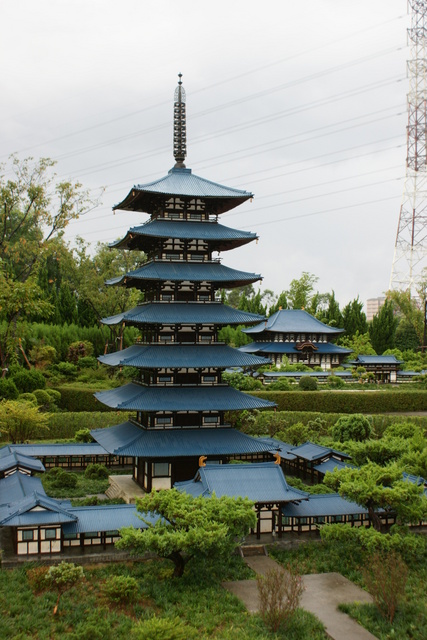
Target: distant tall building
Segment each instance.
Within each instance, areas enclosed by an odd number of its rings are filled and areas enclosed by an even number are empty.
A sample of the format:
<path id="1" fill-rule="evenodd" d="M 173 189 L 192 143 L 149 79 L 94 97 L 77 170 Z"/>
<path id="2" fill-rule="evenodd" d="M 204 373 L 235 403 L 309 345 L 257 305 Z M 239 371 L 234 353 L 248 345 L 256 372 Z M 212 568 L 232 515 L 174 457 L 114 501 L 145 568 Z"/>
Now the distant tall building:
<path id="1" fill-rule="evenodd" d="M 367 300 L 366 309 L 366 316 L 368 322 L 372 321 L 373 317 L 378 314 L 379 311 L 384 304 L 386 300 L 385 296 L 375 298 L 371 298 Z"/>

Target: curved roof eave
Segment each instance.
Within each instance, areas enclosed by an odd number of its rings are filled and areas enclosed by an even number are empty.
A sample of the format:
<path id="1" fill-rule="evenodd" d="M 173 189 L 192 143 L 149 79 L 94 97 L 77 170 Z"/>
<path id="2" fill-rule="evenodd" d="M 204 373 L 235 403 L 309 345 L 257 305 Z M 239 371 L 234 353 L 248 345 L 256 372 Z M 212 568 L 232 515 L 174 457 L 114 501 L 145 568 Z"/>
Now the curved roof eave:
<path id="1" fill-rule="evenodd" d="M 102 324 L 109 325 L 115 325 L 123 322 L 136 325 L 149 324 L 186 324 L 209 323 L 225 326 L 247 324 L 257 322 L 262 319 L 260 315 L 238 310 L 218 302 L 213 303 L 191 302 L 156 302 L 154 303 L 144 303 L 124 312 L 101 320 Z"/>
<path id="2" fill-rule="evenodd" d="M 325 324 L 308 313 L 304 310 L 296 309 L 284 309 L 278 311 L 268 318 L 266 321 L 243 331 L 246 333 L 260 333 L 264 332 L 289 333 L 321 333 L 333 335 L 337 335 L 345 332 L 345 329 L 336 328 Z"/>
<path id="3" fill-rule="evenodd" d="M 214 250 L 223 251 L 240 247 L 258 238 L 257 233 L 244 231 L 224 226 L 216 222 L 173 221 L 160 218 L 158 219 L 150 220 L 144 224 L 135 227 L 131 227 L 123 238 L 109 244 L 110 248 L 137 248 L 145 251 L 154 238 L 168 238 L 204 240 L 214 246 Z"/>
<path id="4" fill-rule="evenodd" d="M 195 198 L 211 201 L 214 205 L 215 213 L 223 213 L 235 207 L 253 197 L 252 193 L 243 190 L 227 187 L 192 174 L 191 169 L 174 167 L 163 177 L 149 183 L 134 186 L 123 201 L 113 207 L 113 210 L 121 210 L 140 211 L 152 213 L 153 209 L 161 196 L 168 197 Z"/>

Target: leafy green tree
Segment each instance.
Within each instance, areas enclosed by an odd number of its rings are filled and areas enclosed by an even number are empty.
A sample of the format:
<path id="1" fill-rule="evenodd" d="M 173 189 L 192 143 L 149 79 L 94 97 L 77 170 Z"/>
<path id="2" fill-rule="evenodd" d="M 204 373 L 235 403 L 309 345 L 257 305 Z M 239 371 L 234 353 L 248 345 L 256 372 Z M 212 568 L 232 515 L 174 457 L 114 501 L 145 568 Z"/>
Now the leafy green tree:
<path id="1" fill-rule="evenodd" d="M 369 335 L 372 346 L 377 354 L 383 354 L 386 350 L 394 348 L 395 344 L 396 331 L 398 323 L 398 319 L 395 315 L 394 306 L 390 300 L 386 299 L 378 314 L 374 316 L 369 326 Z"/>
<path id="2" fill-rule="evenodd" d="M 323 313 L 320 319 L 326 324 L 333 327 L 339 328 L 343 328 L 344 324 L 343 316 L 341 312 L 339 304 L 335 297 L 335 293 L 333 290 L 332 293 L 328 295 L 328 305 L 326 309 Z"/>
<path id="3" fill-rule="evenodd" d="M 49 567 L 46 578 L 48 584 L 55 588 L 58 593 L 57 601 L 54 610 L 54 614 L 57 613 L 61 595 L 73 586 L 84 579 L 84 572 L 82 567 L 73 563 L 67 563 L 63 561 L 58 565 L 54 565 Z"/>
<path id="4" fill-rule="evenodd" d="M 366 315 L 363 311 L 363 305 L 358 296 L 345 306 L 342 313 L 343 321 L 343 326 L 346 332 L 346 338 L 352 338 L 356 335 L 362 335 L 367 333 L 368 327 Z"/>
<path id="5" fill-rule="evenodd" d="M 356 333 L 351 336 L 340 338 L 340 344 L 344 347 L 352 351 L 351 358 L 356 358 L 360 355 L 377 355 L 370 341 L 368 333 L 360 334 L 357 330 Z"/>
<path id="6" fill-rule="evenodd" d="M 299 381 L 298 385 L 300 390 L 305 391 L 313 391 L 317 390 L 318 386 L 318 383 L 317 378 L 309 376 L 302 376 Z"/>
<path id="7" fill-rule="evenodd" d="M 174 577 L 181 577 L 188 562 L 195 557 L 230 554 L 248 532 L 256 523 L 256 515 L 253 509 L 253 503 L 246 498 L 212 497 L 193 497 L 185 493 L 180 493 L 176 489 L 155 491 L 137 500 L 137 507 L 141 518 L 147 525 L 146 529 L 125 528 L 120 531 L 121 539 L 116 542 L 116 548 L 127 549 L 136 554 L 151 552 L 174 562 Z M 157 514 L 161 517 L 154 524 L 143 516 L 147 513 Z"/>
<path id="8" fill-rule="evenodd" d="M 401 317 L 396 328 L 395 339 L 395 344 L 398 349 L 402 351 L 415 350 L 419 348 L 422 344 L 422 338 L 419 337 L 417 330 L 413 323 L 408 319 L 404 317 Z"/>
<path id="9" fill-rule="evenodd" d="M 326 486 L 338 491 L 341 496 L 366 508 L 373 526 L 377 531 L 381 531 L 382 527 L 378 510 L 382 509 L 387 513 L 395 513 L 400 524 L 421 522 L 427 516 L 427 499 L 423 494 L 423 488 L 402 478 L 402 467 L 396 462 L 383 467 L 371 462 L 359 468 L 346 468 L 332 472 L 327 472 L 324 479 Z"/>
<path id="10" fill-rule="evenodd" d="M 48 414 L 44 413 L 40 413 L 38 407 L 24 401 L 14 400 L 3 400 L 0 404 L 0 433 L 4 433 L 13 444 L 26 442 L 41 432 L 48 430 Z"/>
<path id="11" fill-rule="evenodd" d="M 391 301 L 401 317 L 405 322 L 404 326 L 406 327 L 405 331 L 407 332 L 411 326 L 413 332 L 417 337 L 418 344 L 422 344 L 424 331 L 424 316 L 423 311 L 417 300 L 412 297 L 410 290 L 404 291 L 393 290 L 387 292 L 387 298 Z M 402 349 L 407 348 L 399 345 L 397 339 L 398 335 L 396 335 L 396 346 Z M 398 326 L 397 332 L 399 335 L 400 331 Z"/>
<path id="12" fill-rule="evenodd" d="M 141 292 L 134 289 L 129 289 L 124 286 L 110 286 L 105 284 L 106 280 L 120 276 L 139 267 L 147 260 L 144 252 L 134 251 L 130 252 L 117 249 L 112 249 L 105 244 L 98 243 L 94 257 L 89 254 L 88 245 L 80 238 L 76 251 L 76 259 L 78 267 L 76 272 L 77 276 L 76 288 L 78 292 L 79 300 L 85 303 L 92 311 L 92 316 L 98 321 L 105 317 L 121 313 L 142 301 Z"/>
<path id="13" fill-rule="evenodd" d="M 278 297 L 276 301 L 269 309 L 268 314 L 269 316 L 273 314 L 282 309 L 286 309 L 288 308 L 288 304 L 286 291 L 282 291 L 280 295 Z"/>
<path id="14" fill-rule="evenodd" d="M 245 375 L 240 372 L 236 372 L 232 373 L 224 373 L 222 376 L 223 381 L 228 383 L 228 384 L 236 389 L 243 391 L 250 391 L 256 389 L 260 389 L 263 387 L 262 383 L 251 376 Z"/>
<path id="15" fill-rule="evenodd" d="M 37 280 L 39 269 L 55 244 L 55 240 L 63 231 L 71 220 L 86 212 L 93 203 L 89 200 L 87 192 L 83 191 L 80 184 L 68 181 L 56 182 L 52 169 L 54 162 L 45 158 L 35 161 L 31 158 L 21 161 L 16 156 L 12 156 L 10 169 L 13 175 L 10 179 L 0 177 L 0 317 L 2 321 L 0 333 L 0 359 L 3 370 L 12 358 L 16 357 L 17 341 L 20 336 L 20 323 L 26 318 L 30 318 L 35 316 L 46 317 L 53 312 L 53 307 L 43 296 L 43 292 Z"/>
<path id="16" fill-rule="evenodd" d="M 318 280 L 318 277 L 308 272 L 303 272 L 299 279 L 293 279 L 289 285 L 289 289 L 285 292 L 287 301 L 288 307 L 292 309 L 308 309 L 312 301 L 314 294 L 314 288 Z"/>

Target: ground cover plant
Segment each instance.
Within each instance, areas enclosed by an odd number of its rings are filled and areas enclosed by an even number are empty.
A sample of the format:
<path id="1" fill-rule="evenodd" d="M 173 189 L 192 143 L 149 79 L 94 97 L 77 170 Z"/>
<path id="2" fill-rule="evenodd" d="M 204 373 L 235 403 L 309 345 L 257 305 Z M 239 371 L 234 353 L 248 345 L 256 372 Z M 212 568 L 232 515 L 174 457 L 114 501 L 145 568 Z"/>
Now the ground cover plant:
<path id="1" fill-rule="evenodd" d="M 86 477 L 85 472 L 70 472 L 60 468 L 54 467 L 47 472 L 41 475 L 42 483 L 47 495 L 54 498 L 83 498 L 95 494 L 104 494 L 109 485 L 108 478 L 95 479 Z"/>
<path id="2" fill-rule="evenodd" d="M 399 555 L 404 554 L 403 560 L 407 568 L 407 580 L 406 589 L 402 600 L 398 605 L 391 623 L 374 604 L 361 604 L 341 605 L 341 609 L 356 619 L 374 635 L 381 640 L 396 638 L 400 640 L 424 640 L 427 636 L 427 609 L 425 605 L 425 586 L 427 579 L 427 541 L 424 535 L 406 534 L 398 546 Z M 362 545 L 359 539 L 352 536 L 341 536 L 325 540 L 317 540 L 300 546 L 296 549 L 290 550 L 275 548 L 271 550 L 271 555 L 283 565 L 292 564 L 303 574 L 329 572 L 339 572 L 363 588 L 369 590 L 365 575 L 372 568 L 375 544 L 370 541 Z M 385 534 L 378 534 L 381 538 L 386 538 Z M 378 581 L 384 577 L 378 576 Z"/>
<path id="3" fill-rule="evenodd" d="M 84 579 L 61 595 L 61 602 L 57 615 L 52 614 L 58 594 L 46 586 L 44 578 L 48 568 L 29 564 L 22 568 L 0 572 L 0 632 L 2 639 L 27 639 L 36 637 L 40 640 L 59 638 L 66 640 L 107 640 L 150 639 L 173 640 L 196 637 L 202 640 L 209 638 L 216 640 L 275 640 L 278 636 L 267 628 L 259 615 L 249 615 L 242 603 L 220 585 L 223 580 L 246 579 L 253 576 L 240 557 L 232 556 L 226 560 L 212 562 L 208 559 L 198 562 L 193 570 L 179 579 L 172 578 L 170 564 L 161 560 L 147 560 L 133 563 L 84 566 Z M 312 615 L 298 609 L 286 634 L 287 640 L 327 640 L 321 625 Z M 118 583 L 126 584 L 129 597 L 121 601 L 116 601 Z M 135 580 L 137 584 L 137 593 L 135 597 Z"/>

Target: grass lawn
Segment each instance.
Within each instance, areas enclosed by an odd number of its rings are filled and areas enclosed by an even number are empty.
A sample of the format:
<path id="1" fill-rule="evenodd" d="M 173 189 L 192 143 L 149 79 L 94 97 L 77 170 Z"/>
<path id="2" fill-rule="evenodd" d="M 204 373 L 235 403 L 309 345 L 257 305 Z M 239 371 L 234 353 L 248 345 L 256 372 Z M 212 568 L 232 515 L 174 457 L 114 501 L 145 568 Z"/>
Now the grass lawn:
<path id="1" fill-rule="evenodd" d="M 374 605 L 362 604 L 342 605 L 341 609 L 356 619 L 375 636 L 381 640 L 387 640 L 394 638 L 401 640 L 425 640 L 427 636 L 427 605 L 425 588 L 427 583 L 427 538 L 421 534 L 424 544 L 424 553 L 415 558 L 406 558 L 409 574 L 406 590 L 405 599 L 397 610 L 395 618 L 392 625 L 382 616 Z M 271 551 L 271 555 L 278 561 L 284 564 L 290 563 L 297 566 L 302 574 L 330 572 L 339 572 L 363 588 L 365 588 L 360 568 L 369 562 L 368 555 L 354 544 L 323 541 L 305 544 L 295 550 L 289 551 L 277 548 Z"/>
<path id="2" fill-rule="evenodd" d="M 221 580 L 246 579 L 253 576 L 240 557 L 233 556 L 228 563 L 193 562 L 188 565 L 187 573 L 180 579 L 171 578 L 171 562 L 156 560 L 149 560 L 135 563 L 84 566 L 85 579 L 62 595 L 57 616 L 52 614 L 57 596 L 53 591 L 35 588 L 29 581 L 27 571 L 37 565 L 28 564 L 25 568 L 0 572 L 0 638 L 25 640 L 34 637 L 42 640 L 57 638 L 75 640 L 116 640 L 145 637 L 133 635 L 131 630 L 138 621 L 154 617 L 173 621 L 179 618 L 180 624 L 186 624 L 187 635 L 153 635 L 152 638 L 176 640 L 194 636 L 201 639 L 230 640 L 271 640 L 285 637 L 289 640 L 327 640 L 322 625 L 311 615 L 299 609 L 289 629 L 283 634 L 274 634 L 268 630 L 259 616 L 248 613 L 240 601 L 221 587 Z M 130 604 L 113 604 L 102 590 L 106 580 L 117 575 L 131 576 L 137 579 L 139 591 L 137 600 Z"/>

